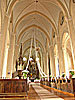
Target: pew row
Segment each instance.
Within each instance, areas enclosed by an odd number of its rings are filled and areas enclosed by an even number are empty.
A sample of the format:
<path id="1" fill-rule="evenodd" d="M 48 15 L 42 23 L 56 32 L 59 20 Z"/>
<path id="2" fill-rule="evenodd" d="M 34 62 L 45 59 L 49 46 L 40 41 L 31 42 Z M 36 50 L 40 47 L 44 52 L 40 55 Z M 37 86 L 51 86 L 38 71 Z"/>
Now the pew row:
<path id="1" fill-rule="evenodd" d="M 27 79 L 0 79 L 0 98 L 6 97 L 4 98 L 10 97 L 8 98 L 13 97 L 27 97 L 27 92 L 29 88 L 28 89 Z"/>
<path id="2" fill-rule="evenodd" d="M 74 95 L 74 90 L 73 86 L 74 87 L 73 85 L 74 81 L 73 83 L 71 78 L 71 80 L 67 79 L 68 80 L 62 79 L 55 79 L 57 80 L 53 79 L 50 79 L 50 80 L 43 78 L 42 78 L 40 82 L 42 85 L 45 85 L 50 87 L 53 88 L 64 91 L 65 92 L 73 93 Z"/>

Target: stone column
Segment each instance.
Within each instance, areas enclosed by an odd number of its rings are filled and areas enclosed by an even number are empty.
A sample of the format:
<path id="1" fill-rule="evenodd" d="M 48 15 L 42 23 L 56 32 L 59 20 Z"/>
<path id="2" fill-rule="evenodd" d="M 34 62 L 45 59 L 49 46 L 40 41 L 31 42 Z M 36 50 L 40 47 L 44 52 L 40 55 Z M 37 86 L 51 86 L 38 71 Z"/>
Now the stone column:
<path id="1" fill-rule="evenodd" d="M 70 46 L 73 48 L 72 57 L 73 55 L 74 68 L 75 70 L 75 30 L 73 24 L 72 17 L 68 19 L 67 20 L 67 21 L 69 32 L 71 40 L 72 45 Z"/>
<path id="2" fill-rule="evenodd" d="M 47 57 L 46 56 L 47 62 L 47 76 L 49 76 L 49 69 L 48 58 L 48 51 L 46 55 Z"/>
<path id="3" fill-rule="evenodd" d="M 0 76 L 2 77 L 3 64 L 4 63 L 5 53 L 7 46 L 7 34 L 8 22 L 8 17 L 9 19 L 8 15 L 5 14 L 4 18 L 4 22 L 2 26 L 3 26 L 1 33 L 0 48 Z"/>
<path id="4" fill-rule="evenodd" d="M 51 75 L 56 77 L 56 72 L 55 65 L 54 52 L 53 46 L 51 44 L 50 49 L 50 63 L 51 71 Z"/>
<path id="5" fill-rule="evenodd" d="M 46 67 L 46 71 L 45 72 L 47 76 L 49 76 L 49 72 L 48 59 L 48 44 L 49 42 L 47 38 L 46 43 L 46 51 L 45 55 Z"/>
<path id="6" fill-rule="evenodd" d="M 17 70 L 15 68 L 16 60 L 18 60 L 18 57 L 19 45 L 15 44 L 15 48 L 14 55 L 13 68 L 12 70 L 13 72 Z"/>
<path id="7" fill-rule="evenodd" d="M 47 66 L 46 55 L 46 51 L 45 53 L 44 62 L 45 66 L 44 69 L 46 75 L 47 73 Z"/>
<path id="8" fill-rule="evenodd" d="M 9 45 L 8 44 L 5 50 L 4 58 L 3 67 L 2 73 L 2 77 L 6 77 L 7 66 L 7 62 L 8 54 Z"/>
<path id="9" fill-rule="evenodd" d="M 40 52 L 41 58 L 41 67 L 43 71 L 43 61 L 42 52 Z"/>
<path id="10" fill-rule="evenodd" d="M 44 72 L 46 75 L 46 69 L 47 71 L 46 64 L 46 53 L 44 52 L 43 56 L 44 68 Z"/>
<path id="11" fill-rule="evenodd" d="M 44 52 L 43 55 L 43 59 L 42 57 L 43 61 L 42 60 L 43 63 L 43 73 L 44 71 Z"/>
<path id="12" fill-rule="evenodd" d="M 7 69 L 7 76 L 8 78 L 12 78 L 12 74 L 13 66 L 14 55 L 14 51 L 15 39 L 15 34 L 11 34 L 10 45 L 8 52 L 8 56 Z"/>
<path id="13" fill-rule="evenodd" d="M 64 55 L 65 67 L 65 73 L 67 77 L 68 79 L 69 77 L 69 73 L 68 64 L 67 57 L 67 53 L 65 48 L 63 48 Z"/>
<path id="14" fill-rule="evenodd" d="M 59 67 L 60 75 L 61 75 L 63 71 L 65 74 L 65 70 L 64 57 L 62 48 L 62 44 L 60 42 L 60 37 L 57 37 L 57 45 L 58 51 L 59 63 Z"/>
<path id="15" fill-rule="evenodd" d="M 57 55 L 54 55 L 55 59 L 55 63 L 56 71 L 56 77 L 59 77 L 59 70 L 58 65 L 59 67 L 58 63 L 58 59 Z"/>

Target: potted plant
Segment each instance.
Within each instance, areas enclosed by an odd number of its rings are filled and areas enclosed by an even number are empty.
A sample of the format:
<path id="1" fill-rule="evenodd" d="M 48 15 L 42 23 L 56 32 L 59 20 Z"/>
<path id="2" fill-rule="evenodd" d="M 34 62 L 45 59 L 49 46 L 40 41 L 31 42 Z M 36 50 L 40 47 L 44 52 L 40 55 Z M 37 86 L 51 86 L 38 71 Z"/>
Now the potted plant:
<path id="1" fill-rule="evenodd" d="M 74 71 L 70 71 L 69 74 L 69 78 L 72 78 L 74 74 Z"/>
<path id="2" fill-rule="evenodd" d="M 27 77 L 27 75 L 29 71 L 28 70 L 24 70 L 22 71 L 24 79 L 28 78 Z"/>

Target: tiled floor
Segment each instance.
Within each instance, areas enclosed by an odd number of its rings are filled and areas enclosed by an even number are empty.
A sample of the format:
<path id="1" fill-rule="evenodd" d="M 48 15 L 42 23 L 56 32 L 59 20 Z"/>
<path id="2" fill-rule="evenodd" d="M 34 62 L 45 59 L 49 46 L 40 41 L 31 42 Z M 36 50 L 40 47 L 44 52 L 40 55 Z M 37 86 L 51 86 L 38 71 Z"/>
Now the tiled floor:
<path id="1" fill-rule="evenodd" d="M 52 93 L 46 89 L 44 89 L 44 88 L 39 85 L 41 84 L 36 84 L 38 83 L 34 84 L 36 83 L 32 84 L 32 86 L 40 98 L 40 100 L 65 100 L 61 98 L 60 97 L 53 93 Z M 38 100 L 38 99 L 37 98 L 37 100 Z"/>
<path id="2" fill-rule="evenodd" d="M 40 98 L 33 87 L 32 84 L 30 84 L 29 89 L 28 96 L 27 100 L 42 100 Z"/>
<path id="3" fill-rule="evenodd" d="M 56 94 L 56 95 L 65 100 L 75 100 L 75 98 L 73 94 L 66 93 L 60 92 L 57 91 L 59 90 L 55 91 L 51 89 L 47 87 L 49 86 L 41 86 L 46 89 L 52 93 Z"/>
<path id="4" fill-rule="evenodd" d="M 39 86 L 41 85 L 36 83 L 32 83 L 31 82 L 30 89 L 28 96 L 28 100 L 75 100 L 75 98 L 74 97 L 67 94 L 60 93 L 58 92 L 54 92 L 53 90 L 47 89 L 46 88 Z"/>

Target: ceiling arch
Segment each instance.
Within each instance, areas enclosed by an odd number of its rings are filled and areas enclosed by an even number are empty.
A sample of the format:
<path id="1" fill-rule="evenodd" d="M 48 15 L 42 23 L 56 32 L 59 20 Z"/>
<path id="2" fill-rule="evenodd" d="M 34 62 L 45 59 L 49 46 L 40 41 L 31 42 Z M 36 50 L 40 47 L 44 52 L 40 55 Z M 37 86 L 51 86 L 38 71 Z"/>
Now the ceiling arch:
<path id="1" fill-rule="evenodd" d="M 17 27 L 23 19 L 27 16 L 32 15 L 30 14 L 35 14 L 35 13 L 40 15 L 46 18 L 50 23 L 53 27 L 56 32 L 56 28 L 54 24 L 51 20 L 52 19 L 50 19 L 45 15 L 42 13 L 38 11 L 33 11 L 31 12 L 30 12 L 21 17 L 16 23 L 14 29 L 14 34 L 15 32 Z"/>
<path id="2" fill-rule="evenodd" d="M 11 1 L 8 7 L 7 7 L 7 12 L 10 15 L 11 14 L 14 7 L 18 2 L 21 2 L 22 0 L 11 0 Z M 71 15 L 70 13 L 62 2 L 62 1 L 59 0 L 56 0 L 56 3 L 58 3 L 56 4 L 58 6 L 65 12 L 67 18 Z M 55 0 L 53 0 L 53 2 L 55 2 Z M 51 0 L 52 3 L 52 0 Z M 57 4 L 58 4 L 58 5 Z"/>
<path id="3" fill-rule="evenodd" d="M 35 40 L 41 41 L 40 42 L 43 45 L 43 48 L 45 46 L 46 37 L 45 34 L 43 34 L 42 32 L 40 32 L 40 29 L 35 32 L 35 30 L 33 29 L 28 30 L 28 32 L 25 33 L 22 36 L 20 40 L 20 43 L 24 43 L 24 41 L 26 41 L 29 40 L 31 38 L 33 39 L 34 38 L 34 35 L 36 36 Z M 38 34 L 40 34 L 38 35 Z M 38 37 L 37 37 L 38 36 Z"/>
<path id="4" fill-rule="evenodd" d="M 36 43 L 37 41 L 41 46 L 44 51 L 44 48 L 42 44 L 39 40 L 36 39 Z M 23 42 L 23 46 L 24 46 L 26 42 L 31 41 L 31 38 L 29 38 L 29 39 Z"/>
<path id="5" fill-rule="evenodd" d="M 49 35 L 50 35 L 51 25 L 48 21 L 49 20 L 44 19 L 43 17 L 39 15 L 35 16 L 35 14 L 31 14 L 31 15 L 25 18 L 25 19 L 20 22 L 20 25 L 19 23 L 16 29 L 16 35 L 20 35 L 19 34 L 22 30 L 30 25 L 35 24 L 43 28 L 48 34 Z"/>
<path id="6" fill-rule="evenodd" d="M 24 49 L 23 56 L 26 56 L 24 57 L 29 58 L 29 52 L 28 54 L 30 47 L 29 45 L 25 50 Z M 43 52 L 38 52 L 38 54 L 39 54 Z M 33 46 L 32 48 L 34 48 Z M 33 53 L 32 52 L 32 54 L 33 54 Z M 35 54 L 34 53 L 34 55 L 35 55 Z"/>
<path id="7" fill-rule="evenodd" d="M 59 6 L 62 10 L 66 16 L 67 20 L 71 15 L 69 9 L 66 8 L 63 3 L 59 0 L 57 0 L 57 2 Z"/>
<path id="8" fill-rule="evenodd" d="M 70 10 L 69 12 L 68 6 L 66 2 L 66 0 L 37 0 L 37 3 L 36 0 L 8 0 L 10 1 L 8 6 L 7 8 L 7 12 L 11 19 L 11 17 L 13 13 L 13 18 L 12 22 L 13 26 L 13 33 L 17 34 L 15 35 L 16 37 L 16 43 L 19 44 L 22 42 L 25 44 L 26 44 L 26 38 L 25 40 L 21 38 L 23 38 L 23 36 L 27 36 L 28 42 L 29 44 L 30 42 L 28 41 L 30 37 L 31 36 L 30 33 L 33 34 L 31 33 L 32 29 L 38 30 L 36 29 L 38 29 L 41 34 L 42 32 L 42 35 L 41 36 L 46 38 L 42 40 L 41 37 L 40 38 L 41 39 L 40 42 L 40 44 L 41 42 L 43 46 L 44 42 L 46 46 L 46 41 L 43 40 L 49 39 L 48 40 L 50 46 L 50 42 L 53 35 L 52 36 L 53 32 L 50 31 L 53 29 L 55 34 L 57 35 L 58 31 L 58 23 L 59 13 L 62 11 L 66 17 L 67 18 L 68 18 L 72 15 L 70 15 Z M 32 22 L 31 15 L 33 16 L 34 15 L 38 15 L 38 19 L 39 17 L 40 19 L 38 24 L 38 20 L 36 23 Z M 28 38 L 27 34 L 29 34 L 29 38 Z M 67 0 L 68 2 L 71 0 Z M 29 20 L 26 19 L 29 18 Z M 28 25 L 25 24 L 27 23 Z M 38 38 L 39 39 L 39 35 Z M 37 8 L 39 9 L 36 9 Z M 39 44 L 39 41 L 38 42 Z"/>
<path id="9" fill-rule="evenodd" d="M 34 27 L 39 29 L 45 34 L 48 39 L 48 40 L 50 44 L 50 39 L 48 35 L 45 30 L 41 28 L 41 27 L 34 24 L 29 26 L 23 30 L 22 31 L 19 36 L 17 42 L 18 45 L 20 40 L 20 39 L 23 33 L 30 28 Z"/>
<path id="10" fill-rule="evenodd" d="M 25 51 L 27 47 L 27 46 L 30 47 L 30 45 L 24 46 L 29 43 L 28 42 L 32 43 L 31 42 L 31 38 L 29 38 L 29 39 L 23 42 L 23 51 Z M 38 41 L 37 48 L 39 44 L 40 46 L 41 51 L 45 51 L 45 48 L 40 41 L 36 39 L 36 44 Z"/>

